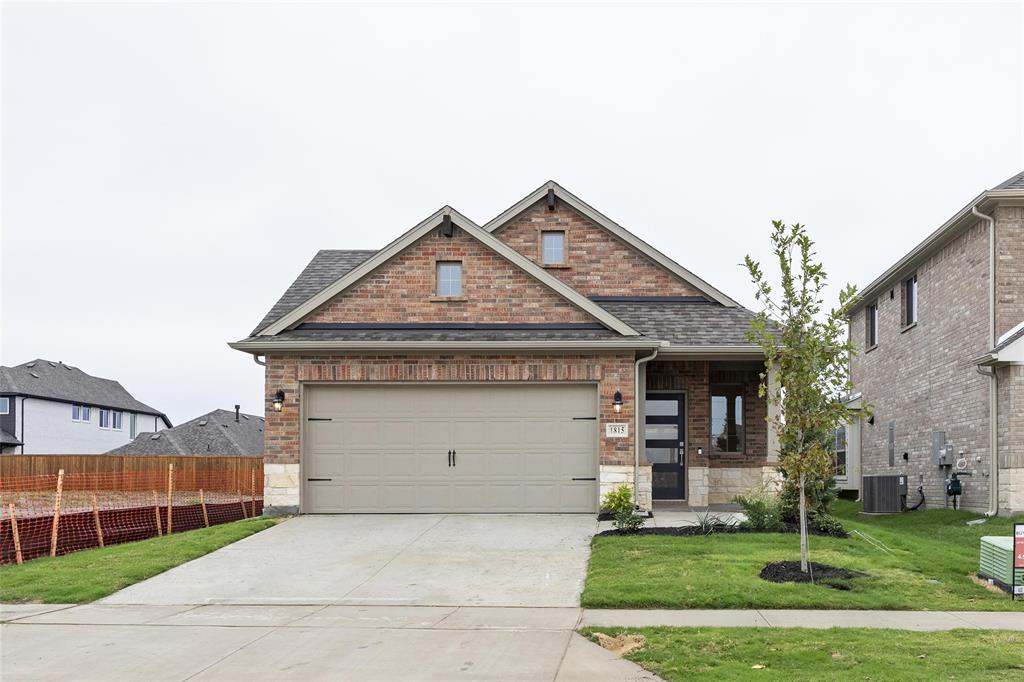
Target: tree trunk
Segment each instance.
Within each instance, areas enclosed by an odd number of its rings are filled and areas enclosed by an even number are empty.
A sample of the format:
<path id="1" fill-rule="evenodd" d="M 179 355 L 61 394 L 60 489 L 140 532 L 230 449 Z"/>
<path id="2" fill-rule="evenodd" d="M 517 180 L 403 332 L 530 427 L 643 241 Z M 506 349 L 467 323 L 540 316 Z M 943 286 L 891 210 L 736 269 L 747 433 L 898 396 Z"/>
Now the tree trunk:
<path id="1" fill-rule="evenodd" d="M 805 474 L 801 472 L 799 482 L 799 513 L 800 535 L 800 552 L 801 572 L 805 573 L 809 572 L 809 555 L 807 529 L 807 515 L 805 489 Z"/>

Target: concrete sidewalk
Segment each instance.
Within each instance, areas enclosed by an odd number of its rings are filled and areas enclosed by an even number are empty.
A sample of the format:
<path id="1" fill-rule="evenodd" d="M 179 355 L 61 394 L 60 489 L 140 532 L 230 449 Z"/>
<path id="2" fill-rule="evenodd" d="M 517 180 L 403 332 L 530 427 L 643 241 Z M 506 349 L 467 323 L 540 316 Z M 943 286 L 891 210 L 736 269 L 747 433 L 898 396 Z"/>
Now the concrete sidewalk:
<path id="1" fill-rule="evenodd" d="M 1024 611 L 1010 612 L 879 611 L 871 610 L 650 610 L 585 609 L 581 617 L 580 626 L 629 627 L 663 626 L 680 627 L 761 627 L 784 628 L 869 628 L 932 631 L 959 629 L 983 629 L 1024 631 Z"/>

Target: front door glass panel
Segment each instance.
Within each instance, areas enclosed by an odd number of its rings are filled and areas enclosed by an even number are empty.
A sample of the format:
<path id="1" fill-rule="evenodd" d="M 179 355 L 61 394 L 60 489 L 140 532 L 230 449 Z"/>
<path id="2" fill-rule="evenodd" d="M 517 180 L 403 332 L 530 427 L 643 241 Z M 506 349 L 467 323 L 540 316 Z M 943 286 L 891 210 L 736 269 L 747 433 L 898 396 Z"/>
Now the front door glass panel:
<path id="1" fill-rule="evenodd" d="M 654 499 L 671 499 L 678 500 L 686 498 L 685 464 L 685 395 L 680 393 L 648 394 L 645 404 L 645 419 L 644 432 L 646 457 L 652 468 L 652 491 Z"/>

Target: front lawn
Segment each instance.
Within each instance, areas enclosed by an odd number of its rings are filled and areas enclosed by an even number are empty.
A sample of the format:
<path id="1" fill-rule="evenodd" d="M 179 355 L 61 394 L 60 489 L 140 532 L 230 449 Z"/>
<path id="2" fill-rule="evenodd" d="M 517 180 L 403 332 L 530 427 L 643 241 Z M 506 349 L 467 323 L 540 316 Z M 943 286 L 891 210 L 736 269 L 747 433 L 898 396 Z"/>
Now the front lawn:
<path id="1" fill-rule="evenodd" d="M 942 632 L 915 632 L 873 629 L 833 629 L 829 630 L 740 628 L 586 628 L 582 634 L 602 632 L 613 636 L 624 633 L 641 633 L 647 640 L 646 647 L 625 657 L 669 681 L 741 679 L 774 680 L 1018 680 L 1024 672 L 1024 633 L 986 630 L 958 630 Z"/>
<path id="2" fill-rule="evenodd" d="M 930 610 L 1024 610 L 1024 602 L 1013 603 L 1005 593 L 994 593 L 972 582 L 970 577 L 978 570 L 979 538 L 986 535 L 1011 535 L 1013 519 L 995 518 L 976 526 L 964 525 L 976 515 L 944 510 L 933 510 L 878 517 L 859 517 L 860 504 L 839 500 L 834 511 L 849 531 L 859 530 L 887 546 L 891 554 L 854 535 L 847 539 L 810 536 L 811 560 L 867 573 L 871 576 L 847 581 L 848 591 L 820 585 L 767 582 L 758 575 L 768 562 L 799 559 L 799 536 L 795 534 L 717 534 L 705 537 L 637 536 L 595 536 L 582 603 L 588 608 L 790 608 Z"/>
<path id="3" fill-rule="evenodd" d="M 107 547 L 84 550 L 53 558 L 47 557 L 34 559 L 21 565 L 0 566 L 0 602 L 82 603 L 93 601 L 275 525 L 278 520 L 257 518 Z"/>

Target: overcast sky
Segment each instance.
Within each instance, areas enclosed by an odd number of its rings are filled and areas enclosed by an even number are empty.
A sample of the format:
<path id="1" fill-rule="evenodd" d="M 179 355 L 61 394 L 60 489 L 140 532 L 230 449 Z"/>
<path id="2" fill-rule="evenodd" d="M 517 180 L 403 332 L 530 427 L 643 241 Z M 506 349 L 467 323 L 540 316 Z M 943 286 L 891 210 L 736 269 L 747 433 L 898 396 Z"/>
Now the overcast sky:
<path id="1" fill-rule="evenodd" d="M 447 202 L 481 224 L 551 178 L 751 308 L 753 290 L 739 263 L 746 252 L 765 259 L 771 218 L 807 223 L 834 282 L 866 284 L 981 191 L 1024 169 L 1022 11 L 1020 2 L 868 4 L 488 5 L 3 4 L 2 18 L 2 363 L 11 366 L 40 356 L 121 381 L 136 396 L 180 422 L 217 407 L 262 411 L 262 369 L 225 344 L 246 335 L 318 249 L 381 247 Z"/>

